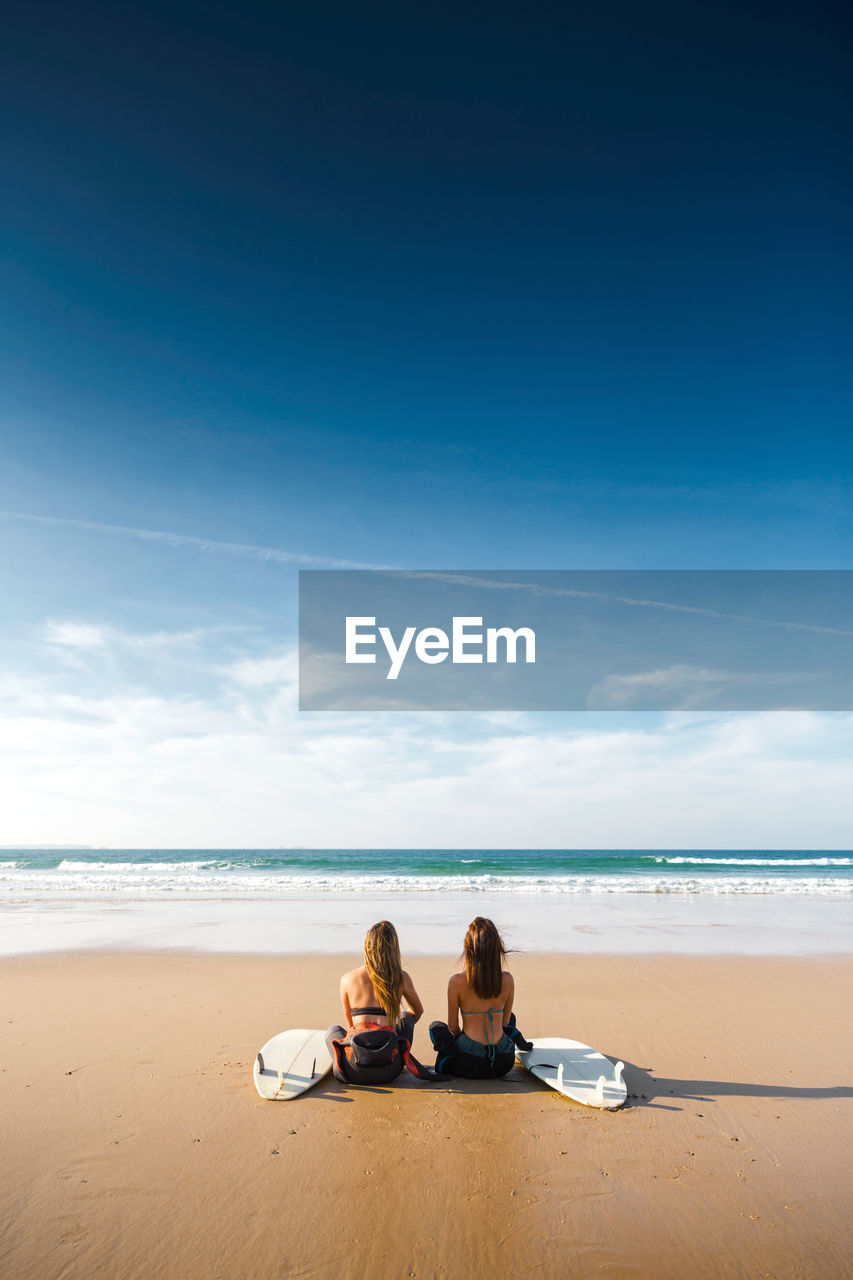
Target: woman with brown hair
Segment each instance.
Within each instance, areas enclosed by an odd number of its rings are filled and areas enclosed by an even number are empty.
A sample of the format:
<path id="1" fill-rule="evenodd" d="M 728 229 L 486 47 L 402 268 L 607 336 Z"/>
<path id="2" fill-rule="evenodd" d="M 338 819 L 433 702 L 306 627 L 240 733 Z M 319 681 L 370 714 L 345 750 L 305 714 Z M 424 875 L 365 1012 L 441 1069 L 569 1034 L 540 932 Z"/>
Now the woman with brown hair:
<path id="1" fill-rule="evenodd" d="M 505 1075 L 513 1066 L 516 1046 L 524 1051 L 533 1047 L 518 1031 L 512 1009 L 514 997 L 514 979 L 503 967 L 507 952 L 497 928 L 491 920 L 477 916 L 469 925 L 464 941 L 463 956 L 464 972 L 452 975 L 448 984 L 448 1021 L 430 1023 L 429 1034 L 437 1053 L 436 1071 L 471 1078 L 492 1078 Z"/>
<path id="2" fill-rule="evenodd" d="M 364 945 L 364 964 L 341 977 L 340 996 L 347 1027 L 335 1024 L 328 1029 L 326 1038 L 336 1078 L 346 1083 L 361 1084 L 387 1084 L 399 1075 L 404 1066 L 421 1079 L 437 1079 L 436 1073 L 418 1063 L 410 1053 L 415 1024 L 423 1014 L 423 1006 L 409 975 L 402 967 L 398 935 L 392 922 L 383 920 L 369 928 Z M 403 1002 L 409 1010 L 402 1012 Z"/>

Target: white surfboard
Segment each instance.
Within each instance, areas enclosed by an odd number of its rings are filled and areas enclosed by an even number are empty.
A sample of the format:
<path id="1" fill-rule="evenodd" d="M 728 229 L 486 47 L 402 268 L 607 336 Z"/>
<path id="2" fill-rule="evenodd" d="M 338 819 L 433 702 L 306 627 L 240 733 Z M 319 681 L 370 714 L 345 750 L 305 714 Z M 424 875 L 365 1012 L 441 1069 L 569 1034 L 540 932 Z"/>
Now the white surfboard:
<path id="1" fill-rule="evenodd" d="M 589 1046 L 571 1039 L 535 1037 L 533 1050 L 517 1052 L 518 1060 L 536 1077 L 563 1095 L 584 1105 L 601 1109 L 614 1110 L 622 1106 L 627 1099 L 627 1089 L 621 1075 L 625 1065 L 620 1061 L 614 1066 L 609 1059 Z"/>
<path id="2" fill-rule="evenodd" d="M 300 1095 L 320 1081 L 330 1071 L 332 1063 L 325 1042 L 325 1033 L 319 1030 L 296 1029 L 283 1032 L 269 1040 L 260 1051 L 254 1063 L 253 1076 L 257 1091 L 262 1098 L 270 1100 L 290 1100 Z"/>

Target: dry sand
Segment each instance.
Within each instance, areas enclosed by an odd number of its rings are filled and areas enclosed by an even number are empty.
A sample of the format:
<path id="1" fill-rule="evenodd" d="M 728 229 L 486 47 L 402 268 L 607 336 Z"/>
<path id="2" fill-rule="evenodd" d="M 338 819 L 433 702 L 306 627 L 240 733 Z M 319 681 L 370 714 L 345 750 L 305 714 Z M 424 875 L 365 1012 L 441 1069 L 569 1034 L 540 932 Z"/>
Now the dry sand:
<path id="1" fill-rule="evenodd" d="M 0 1197 L 0 1273 L 8 1280 L 52 1280 L 57 1277 L 253 1279 L 512 1276 L 521 1277 L 841 1277 L 853 1274 L 853 1086 L 853 966 L 844 959 L 516 956 L 517 1012 L 524 1033 L 571 1035 L 625 1061 L 630 1102 L 620 1113 L 598 1113 L 573 1104 L 519 1072 L 500 1082 L 429 1086 L 405 1076 L 396 1085 L 370 1091 L 344 1088 L 330 1078 L 295 1103 L 263 1103 L 252 1088 L 251 1063 L 262 1042 L 287 1026 L 323 1026 L 336 1019 L 337 975 L 358 957 L 274 958 L 102 952 L 0 961 L 3 1019 Z M 428 1010 L 414 1048 L 428 1061 L 427 1021 L 444 1013 L 444 989 L 451 962 L 430 957 L 409 965 Z"/>

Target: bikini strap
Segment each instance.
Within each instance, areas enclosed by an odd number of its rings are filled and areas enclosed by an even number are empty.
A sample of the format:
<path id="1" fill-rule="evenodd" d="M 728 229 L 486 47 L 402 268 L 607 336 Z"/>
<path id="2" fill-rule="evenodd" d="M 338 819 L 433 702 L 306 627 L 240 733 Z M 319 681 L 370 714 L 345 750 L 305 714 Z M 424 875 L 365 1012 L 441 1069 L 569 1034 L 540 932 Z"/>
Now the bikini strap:
<path id="1" fill-rule="evenodd" d="M 496 1046 L 494 1036 L 494 1031 L 493 1012 L 502 1012 L 504 1006 L 477 1011 L 465 1011 L 460 1008 L 460 1012 L 465 1016 L 474 1016 L 478 1014 L 488 1017 L 488 1023 L 486 1027 L 486 1041 L 487 1057 L 490 1065 L 494 1065 L 496 1054 Z"/>

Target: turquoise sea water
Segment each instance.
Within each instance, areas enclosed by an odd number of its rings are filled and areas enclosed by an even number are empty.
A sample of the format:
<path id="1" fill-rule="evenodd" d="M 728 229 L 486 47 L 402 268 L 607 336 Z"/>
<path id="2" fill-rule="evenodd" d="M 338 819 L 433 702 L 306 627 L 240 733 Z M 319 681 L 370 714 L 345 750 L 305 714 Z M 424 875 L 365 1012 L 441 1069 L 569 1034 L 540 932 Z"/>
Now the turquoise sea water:
<path id="1" fill-rule="evenodd" d="M 309 893 L 384 894 L 471 893 L 545 895 L 650 893 L 655 894 L 764 894 L 842 896 L 853 893 L 853 852 L 813 850 L 560 850 L 222 849 L 0 849 L 0 900 L 119 897 L 128 898 L 261 897 Z"/>

